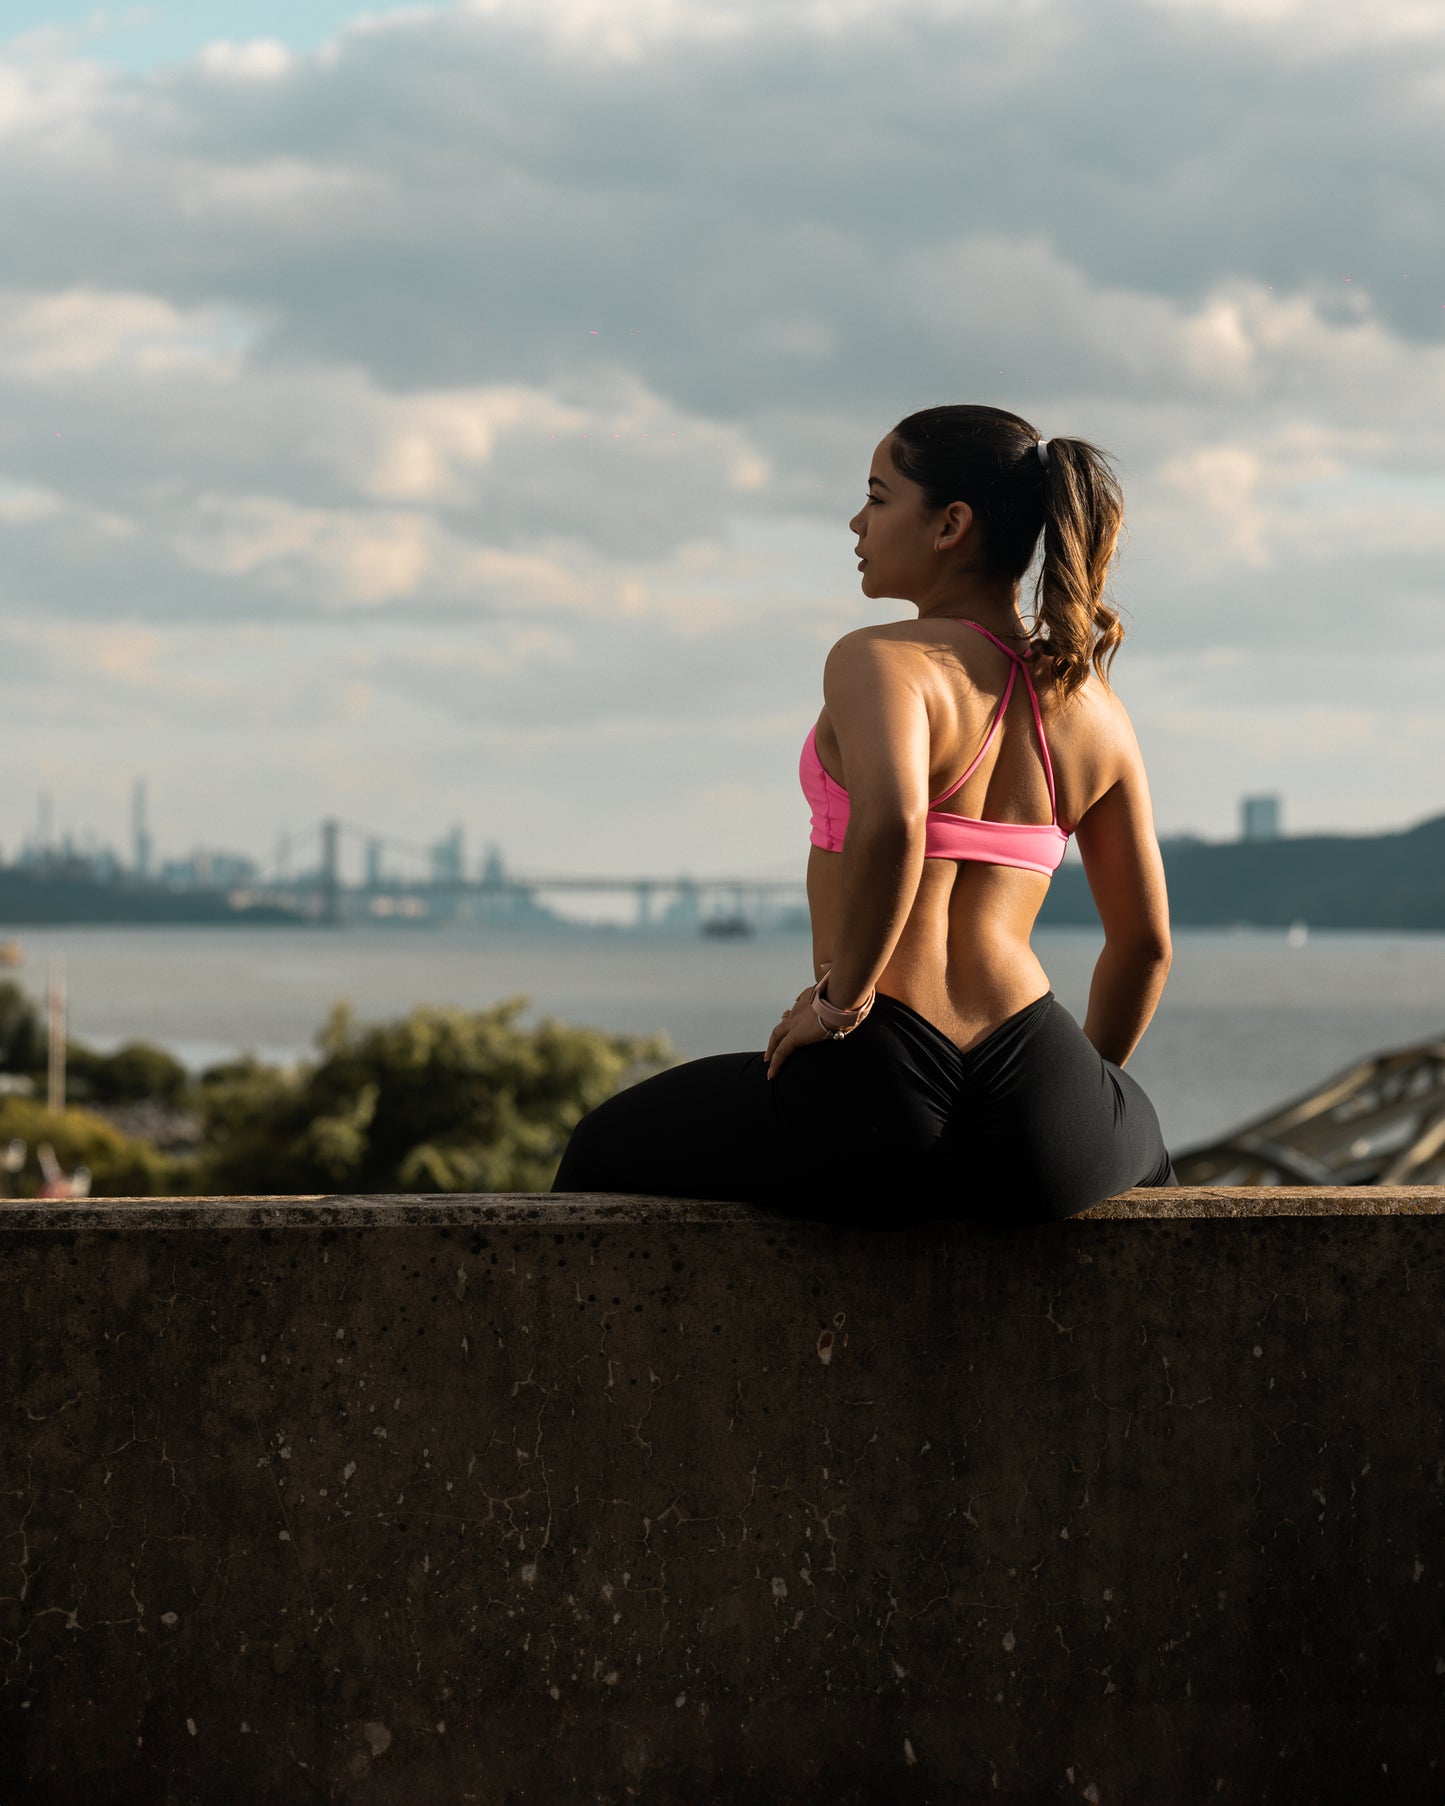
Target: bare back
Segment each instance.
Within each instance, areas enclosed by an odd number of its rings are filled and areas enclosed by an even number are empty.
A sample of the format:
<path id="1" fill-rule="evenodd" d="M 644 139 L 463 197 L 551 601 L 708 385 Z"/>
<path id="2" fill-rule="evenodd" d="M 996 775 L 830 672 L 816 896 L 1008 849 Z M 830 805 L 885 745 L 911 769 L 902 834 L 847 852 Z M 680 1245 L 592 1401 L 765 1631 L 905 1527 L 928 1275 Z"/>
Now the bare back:
<path id="1" fill-rule="evenodd" d="M 926 857 L 906 921 L 877 987 L 911 1006 L 965 1049 L 1049 990 L 1049 979 L 1029 941 L 1050 880 L 1039 872 L 977 860 Z M 1127 713 L 1111 689 L 1092 676 L 1063 701 L 1049 680 L 1047 654 L 1036 659 L 1038 697 L 1053 770 L 1059 825 L 1076 836 L 1107 933 L 1149 932 L 1164 905 L 1163 878 L 1142 762 Z M 927 797 L 943 794 L 977 755 L 1008 685 L 1012 660 L 980 634 L 956 620 L 937 617 L 861 630 L 841 644 L 866 640 L 872 681 L 897 691 L 899 709 L 927 713 Z M 1047 823 L 1052 813 L 1043 757 L 1026 686 L 1016 682 L 993 742 L 966 783 L 934 812 L 1003 822 Z M 825 706 L 816 729 L 816 749 L 827 773 L 852 793 L 876 775 L 859 757 L 849 770 L 850 742 L 875 767 L 880 741 L 850 728 L 849 691 L 838 687 L 838 703 Z M 807 880 L 817 969 L 832 961 L 842 855 L 813 847 Z M 922 759 L 922 737 L 898 735 L 898 757 Z"/>

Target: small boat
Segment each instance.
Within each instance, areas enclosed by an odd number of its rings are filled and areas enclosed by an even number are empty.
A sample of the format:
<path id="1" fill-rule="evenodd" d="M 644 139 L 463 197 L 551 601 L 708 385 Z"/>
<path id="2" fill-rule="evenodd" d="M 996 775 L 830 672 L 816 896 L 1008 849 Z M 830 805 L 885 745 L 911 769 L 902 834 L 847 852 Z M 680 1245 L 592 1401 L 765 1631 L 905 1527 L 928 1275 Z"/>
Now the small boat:
<path id="1" fill-rule="evenodd" d="M 737 938 L 749 936 L 755 931 L 749 921 L 741 915 L 713 917 L 703 922 L 701 930 L 703 934 L 717 938 Z"/>

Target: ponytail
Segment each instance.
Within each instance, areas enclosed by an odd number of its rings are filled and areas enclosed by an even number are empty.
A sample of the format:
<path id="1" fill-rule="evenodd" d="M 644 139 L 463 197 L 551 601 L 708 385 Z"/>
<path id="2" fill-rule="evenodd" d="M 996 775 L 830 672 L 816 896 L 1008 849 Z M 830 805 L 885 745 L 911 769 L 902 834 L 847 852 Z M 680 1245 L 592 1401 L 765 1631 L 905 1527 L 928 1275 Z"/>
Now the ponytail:
<path id="1" fill-rule="evenodd" d="M 1123 518 L 1123 492 L 1104 452 L 1087 441 L 1055 438 L 1047 443 L 1047 462 L 1042 466 L 1043 562 L 1035 587 L 1035 617 L 1046 631 L 1054 684 L 1065 697 L 1088 677 L 1091 665 L 1103 682 L 1124 635 L 1117 611 L 1104 600 L 1105 581 L 1115 552 Z"/>
<path id="2" fill-rule="evenodd" d="M 957 500 L 969 502 L 982 528 L 983 569 L 1021 582 L 1043 539 L 1043 558 L 1033 597 L 1038 646 L 1051 655 L 1053 682 L 1060 696 L 1067 696 L 1095 670 L 1102 682 L 1124 636 L 1117 611 L 1104 601 L 1104 586 L 1124 520 L 1122 489 L 1105 452 L 1085 440 L 1053 438 L 1043 453 L 1039 433 L 1018 415 L 984 405 L 945 405 L 909 415 L 894 430 L 894 468 L 922 489 L 926 507 L 938 512 Z"/>

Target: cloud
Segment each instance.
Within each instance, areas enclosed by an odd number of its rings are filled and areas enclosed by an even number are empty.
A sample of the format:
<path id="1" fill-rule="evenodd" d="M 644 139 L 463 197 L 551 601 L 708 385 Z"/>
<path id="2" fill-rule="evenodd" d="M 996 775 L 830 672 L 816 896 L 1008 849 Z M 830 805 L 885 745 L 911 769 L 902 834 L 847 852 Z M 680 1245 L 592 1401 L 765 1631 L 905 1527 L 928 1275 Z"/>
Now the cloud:
<path id="1" fill-rule="evenodd" d="M 196 59 L 197 65 L 205 75 L 223 80 L 253 82 L 272 82 L 292 72 L 295 60 L 284 44 L 274 39 L 261 38 L 238 42 L 224 39 L 211 41 L 202 47 Z"/>
<path id="2" fill-rule="evenodd" d="M 0 293 L 0 375 L 36 383 L 92 374 L 108 367 L 142 376 L 172 371 L 189 374 L 199 366 L 227 376 L 236 373 L 249 332 L 244 318 L 226 307 L 178 308 L 162 297 L 134 292 L 104 293 L 83 285 L 56 292 L 27 294 L 13 290 Z"/>

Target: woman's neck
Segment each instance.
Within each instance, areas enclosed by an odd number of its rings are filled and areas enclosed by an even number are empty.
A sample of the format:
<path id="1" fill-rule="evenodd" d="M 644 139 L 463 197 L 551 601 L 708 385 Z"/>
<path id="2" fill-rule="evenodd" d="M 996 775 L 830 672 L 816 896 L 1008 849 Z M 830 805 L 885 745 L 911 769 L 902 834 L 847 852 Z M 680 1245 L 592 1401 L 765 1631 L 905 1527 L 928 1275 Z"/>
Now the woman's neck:
<path id="1" fill-rule="evenodd" d="M 994 619 L 1012 617 L 1017 621 L 1020 581 L 970 564 L 941 565 L 924 584 L 922 592 L 910 598 L 922 618 L 950 615 L 985 616 Z"/>
<path id="2" fill-rule="evenodd" d="M 978 587 L 956 588 L 947 593 L 916 603 L 919 620 L 951 618 L 973 620 L 1005 637 L 1028 638 L 1019 616 L 1016 588 L 1002 594 L 996 587 Z"/>

